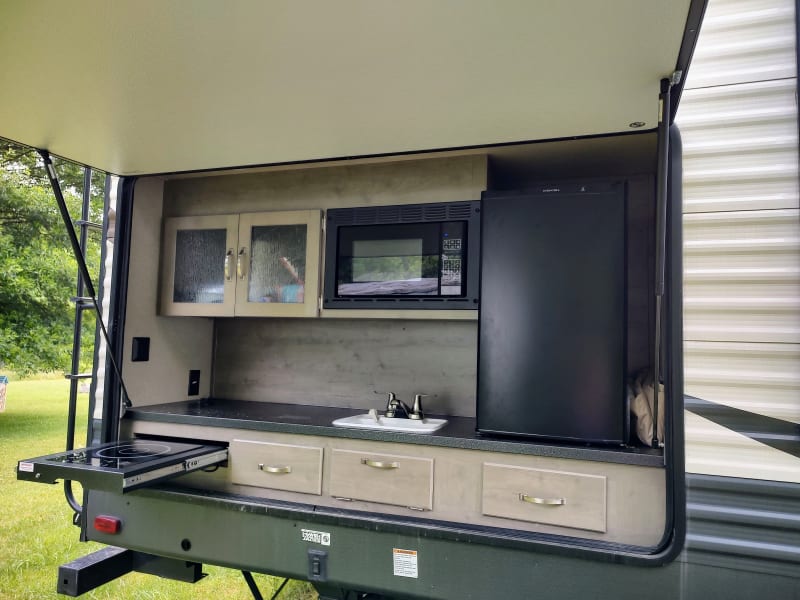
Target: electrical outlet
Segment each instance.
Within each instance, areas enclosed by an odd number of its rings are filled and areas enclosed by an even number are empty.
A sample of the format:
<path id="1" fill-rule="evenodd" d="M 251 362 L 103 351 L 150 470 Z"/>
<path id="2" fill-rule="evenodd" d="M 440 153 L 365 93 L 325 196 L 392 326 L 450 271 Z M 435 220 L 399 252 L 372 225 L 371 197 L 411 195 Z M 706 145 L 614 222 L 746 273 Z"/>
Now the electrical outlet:
<path id="1" fill-rule="evenodd" d="M 144 362 L 149 361 L 150 341 L 150 337 L 134 337 L 132 340 L 132 349 L 131 362 Z"/>
<path id="2" fill-rule="evenodd" d="M 189 370 L 188 396 L 195 396 L 199 395 L 200 391 L 200 370 Z"/>

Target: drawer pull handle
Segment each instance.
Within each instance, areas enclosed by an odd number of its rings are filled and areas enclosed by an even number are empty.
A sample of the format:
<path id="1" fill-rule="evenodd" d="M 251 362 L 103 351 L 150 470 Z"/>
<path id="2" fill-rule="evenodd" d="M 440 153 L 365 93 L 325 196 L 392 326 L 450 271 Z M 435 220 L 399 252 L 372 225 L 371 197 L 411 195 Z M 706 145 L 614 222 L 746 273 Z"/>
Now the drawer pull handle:
<path id="1" fill-rule="evenodd" d="M 267 473 L 276 474 L 288 474 L 292 472 L 291 466 L 287 465 L 279 466 L 266 466 L 261 463 L 258 466 L 259 470 L 261 470 Z"/>
<path id="2" fill-rule="evenodd" d="M 521 501 L 539 505 L 554 506 L 562 506 L 566 504 L 566 498 L 544 498 L 531 496 L 521 493 L 519 495 L 519 500 Z"/>
<path id="3" fill-rule="evenodd" d="M 399 468 L 399 463 L 395 462 L 377 461 L 365 458 L 361 458 L 361 464 L 371 467 L 379 469 L 384 469 L 386 470 Z"/>

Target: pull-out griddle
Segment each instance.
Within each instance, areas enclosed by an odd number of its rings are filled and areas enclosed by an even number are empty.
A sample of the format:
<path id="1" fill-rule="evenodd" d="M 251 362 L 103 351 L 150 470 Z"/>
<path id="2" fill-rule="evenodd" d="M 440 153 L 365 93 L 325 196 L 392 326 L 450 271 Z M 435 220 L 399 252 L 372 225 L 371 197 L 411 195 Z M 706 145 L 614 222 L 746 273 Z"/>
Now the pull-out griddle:
<path id="1" fill-rule="evenodd" d="M 48 483 L 55 483 L 59 479 L 79 481 L 87 489 L 125 492 L 200 469 L 216 465 L 227 460 L 228 449 L 220 446 L 182 443 L 170 441 L 133 439 L 129 441 L 116 442 L 19 461 L 17 468 L 17 479 Z"/>

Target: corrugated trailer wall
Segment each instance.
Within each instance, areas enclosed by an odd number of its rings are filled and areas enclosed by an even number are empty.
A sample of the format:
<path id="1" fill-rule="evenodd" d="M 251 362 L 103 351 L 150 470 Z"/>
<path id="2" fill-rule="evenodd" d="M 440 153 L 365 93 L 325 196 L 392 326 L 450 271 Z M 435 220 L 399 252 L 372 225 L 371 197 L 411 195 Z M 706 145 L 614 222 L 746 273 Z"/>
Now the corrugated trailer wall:
<path id="1" fill-rule="evenodd" d="M 689 525 L 684 562 L 713 565 L 741 573 L 731 580 L 731 591 L 743 570 L 797 578 L 796 592 L 800 598 L 800 274 L 800 219 L 798 183 L 796 8 L 793 0 L 710 0 L 677 118 L 684 139 L 684 316 L 686 412 L 686 457 Z"/>
<path id="2" fill-rule="evenodd" d="M 800 228 L 798 224 L 798 159 L 794 1 L 787 0 L 710 0 L 677 120 L 684 136 L 685 318 L 686 394 L 754 415 L 749 422 L 765 428 L 773 420 L 800 424 Z M 800 459 L 751 437 L 722 422 L 697 415 L 711 412 L 699 410 L 686 413 L 688 472 L 800 483 Z M 718 411 L 733 417 L 736 412 Z"/>

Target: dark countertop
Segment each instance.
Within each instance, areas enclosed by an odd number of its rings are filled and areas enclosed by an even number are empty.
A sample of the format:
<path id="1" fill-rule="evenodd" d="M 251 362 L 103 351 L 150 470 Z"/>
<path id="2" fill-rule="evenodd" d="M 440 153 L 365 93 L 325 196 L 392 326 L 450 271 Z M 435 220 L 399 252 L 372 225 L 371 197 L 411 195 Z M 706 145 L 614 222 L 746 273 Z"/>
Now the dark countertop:
<path id="1" fill-rule="evenodd" d="M 646 466 L 663 466 L 662 451 L 641 447 L 623 447 L 592 445 L 574 445 L 477 434 L 475 418 L 444 416 L 449 422 L 443 428 L 431 434 L 420 434 L 334 427 L 331 422 L 340 418 L 366 413 L 365 409 L 352 409 L 210 398 L 130 408 L 126 410 L 125 419 L 266 431 L 435 446 L 585 460 Z"/>

